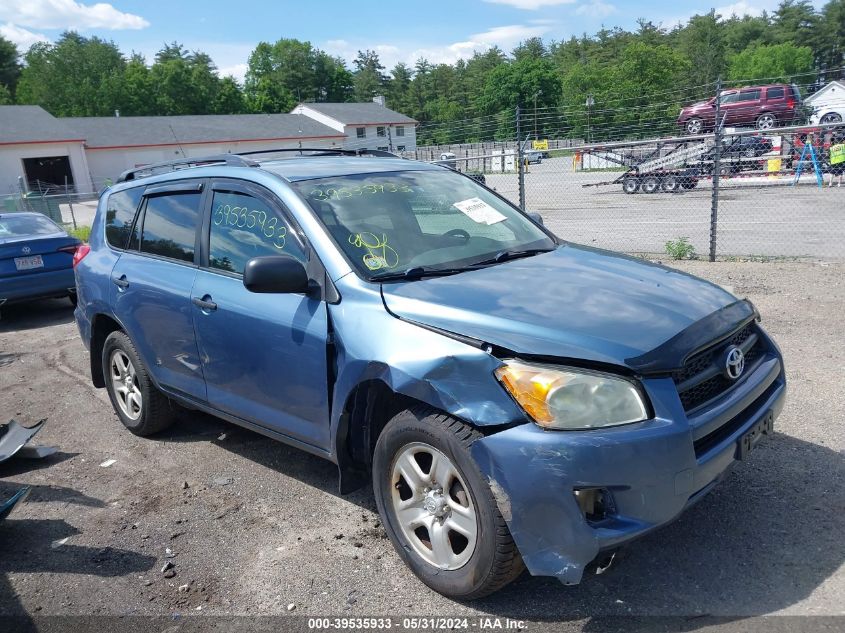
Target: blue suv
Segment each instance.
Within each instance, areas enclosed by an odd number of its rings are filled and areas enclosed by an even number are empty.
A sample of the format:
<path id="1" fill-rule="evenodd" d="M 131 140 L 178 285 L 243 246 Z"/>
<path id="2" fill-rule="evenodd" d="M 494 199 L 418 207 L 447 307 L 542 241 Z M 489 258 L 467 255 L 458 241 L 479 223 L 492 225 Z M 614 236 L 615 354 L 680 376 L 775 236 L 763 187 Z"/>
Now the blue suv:
<path id="1" fill-rule="evenodd" d="M 181 161 L 128 172 L 101 196 L 88 250 L 77 263 L 77 324 L 89 350 L 93 384 L 106 388 L 121 423 L 142 437 L 166 429 L 180 408 L 203 411 L 337 463 L 342 493 L 371 483 L 383 524 L 398 554 L 422 581 L 447 597 L 474 599 L 501 588 L 524 570 L 577 584 L 588 565 L 606 565 L 618 547 L 672 520 L 712 489 L 771 429 L 784 403 L 785 381 L 781 352 L 760 326 L 756 308 L 712 283 L 634 258 L 564 242 L 491 189 L 449 168 L 382 155 L 303 149 L 262 160 L 240 154 Z"/>

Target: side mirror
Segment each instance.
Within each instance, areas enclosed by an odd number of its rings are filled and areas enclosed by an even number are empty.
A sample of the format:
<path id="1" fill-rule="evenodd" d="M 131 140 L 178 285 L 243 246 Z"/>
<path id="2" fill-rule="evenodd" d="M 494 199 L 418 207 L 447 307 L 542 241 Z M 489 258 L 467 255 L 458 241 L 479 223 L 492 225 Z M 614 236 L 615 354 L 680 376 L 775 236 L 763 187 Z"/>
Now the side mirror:
<path id="1" fill-rule="evenodd" d="M 531 212 L 527 214 L 529 215 L 528 216 L 537 223 L 544 226 L 544 222 L 542 217 L 541 214 L 535 212 Z"/>
<path id="2" fill-rule="evenodd" d="M 305 293 L 309 291 L 309 279 L 305 268 L 303 264 L 289 255 L 273 255 L 252 258 L 246 264 L 243 276 L 243 284 L 249 291 L 257 293 Z"/>

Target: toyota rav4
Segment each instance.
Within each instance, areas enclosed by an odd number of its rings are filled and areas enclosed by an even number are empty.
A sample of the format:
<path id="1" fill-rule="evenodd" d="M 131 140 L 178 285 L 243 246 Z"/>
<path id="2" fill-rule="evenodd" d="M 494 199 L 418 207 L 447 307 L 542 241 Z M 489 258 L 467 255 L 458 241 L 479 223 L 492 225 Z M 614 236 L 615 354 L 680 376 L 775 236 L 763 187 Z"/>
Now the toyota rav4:
<path id="1" fill-rule="evenodd" d="M 266 161 L 238 154 L 172 163 L 129 172 L 101 196 L 88 247 L 76 254 L 77 324 L 89 351 L 93 384 L 106 388 L 120 423 L 141 437 L 165 430 L 179 409 L 201 410 L 337 463 L 342 493 L 372 483 L 377 506 L 396 552 L 422 581 L 447 596 L 468 600 L 499 589 L 523 571 L 577 584 L 590 563 L 604 564 L 618 547 L 669 522 L 706 494 L 771 431 L 784 402 L 785 378 L 780 351 L 760 325 L 756 307 L 716 285 L 660 265 L 564 241 L 495 192 L 450 168 L 386 156 L 300 149 Z"/>

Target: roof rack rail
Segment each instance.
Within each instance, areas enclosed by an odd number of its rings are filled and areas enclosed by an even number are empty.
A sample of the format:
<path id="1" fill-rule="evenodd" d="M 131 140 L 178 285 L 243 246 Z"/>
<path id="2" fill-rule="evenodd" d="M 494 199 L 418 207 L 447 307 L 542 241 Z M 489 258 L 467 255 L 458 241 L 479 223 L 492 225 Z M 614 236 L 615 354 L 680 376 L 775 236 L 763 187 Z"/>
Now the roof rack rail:
<path id="1" fill-rule="evenodd" d="M 319 156 L 337 155 L 346 156 L 370 156 L 377 157 L 400 158 L 396 154 L 383 150 L 355 149 L 331 148 L 315 148 L 304 147 L 300 148 L 283 148 L 256 150 L 242 152 L 238 152 L 237 155 L 242 156 L 288 152 L 314 152 L 317 154 L 308 154 Z"/>
<path id="2" fill-rule="evenodd" d="M 221 154 L 208 156 L 182 159 L 151 164 L 124 171 L 117 179 L 118 183 L 137 179 L 141 175 L 151 175 L 157 172 L 175 171 L 180 169 L 217 164 L 224 164 L 233 166 L 256 167 L 258 163 L 248 160 L 237 154 Z"/>

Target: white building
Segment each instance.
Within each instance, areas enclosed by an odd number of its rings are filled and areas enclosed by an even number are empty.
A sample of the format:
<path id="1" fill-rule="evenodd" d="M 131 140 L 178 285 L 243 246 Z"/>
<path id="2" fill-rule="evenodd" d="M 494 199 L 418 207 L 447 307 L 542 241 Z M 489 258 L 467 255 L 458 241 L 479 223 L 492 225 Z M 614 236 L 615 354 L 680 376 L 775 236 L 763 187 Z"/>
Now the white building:
<path id="1" fill-rule="evenodd" d="M 334 130 L 306 117 L 290 114 L 246 114 L 242 115 L 200 115 L 133 117 L 88 117 L 59 119 L 80 132 L 85 139 L 85 150 L 93 181 L 99 187 L 107 180 L 113 181 L 125 170 L 163 161 L 219 154 L 290 148 L 325 148 L 340 147 L 344 140 L 343 136 Z"/>
<path id="2" fill-rule="evenodd" d="M 839 81 L 832 81 L 804 100 L 804 104 L 813 108 L 813 113 L 810 121 L 815 124 L 822 123 L 833 123 L 845 121 L 845 82 Z"/>
<path id="3" fill-rule="evenodd" d="M 83 144 L 85 137 L 37 106 L 0 106 L 0 196 L 20 192 L 21 186 L 30 183 L 29 187 L 35 189 L 53 186 L 75 188 L 80 191 L 92 191 L 92 184 Z"/>
<path id="4" fill-rule="evenodd" d="M 416 120 L 387 108 L 378 101 L 358 103 L 301 103 L 291 113 L 306 116 L 345 135 L 344 149 L 364 149 L 389 151 L 398 153 L 413 152 L 416 148 Z"/>

